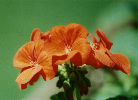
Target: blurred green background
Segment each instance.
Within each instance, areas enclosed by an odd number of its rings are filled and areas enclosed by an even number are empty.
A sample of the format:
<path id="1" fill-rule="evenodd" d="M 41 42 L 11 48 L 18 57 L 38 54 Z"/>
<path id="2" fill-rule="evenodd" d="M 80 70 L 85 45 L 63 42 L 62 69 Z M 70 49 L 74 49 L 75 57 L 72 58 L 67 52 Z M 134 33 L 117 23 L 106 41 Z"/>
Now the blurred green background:
<path id="1" fill-rule="evenodd" d="M 96 70 L 91 67 L 88 76 L 91 80 L 92 86 L 88 95 L 83 97 L 84 100 L 103 100 L 107 99 L 114 100 L 138 100 L 138 1 L 136 0 L 0 0 L 0 100 L 50 100 L 47 98 L 59 90 L 55 86 L 57 80 L 55 77 L 52 81 L 45 82 L 41 79 L 35 83 L 32 87 L 28 86 L 28 88 L 22 91 L 20 91 L 15 81 L 16 78 L 19 73 L 18 69 L 14 68 L 12 63 L 14 55 L 21 46 L 30 40 L 30 35 L 33 29 L 37 27 L 43 32 L 47 31 L 56 25 L 65 25 L 69 23 L 78 23 L 86 27 L 90 33 L 95 34 L 96 29 L 102 29 L 114 44 L 111 51 L 113 52 L 125 54 L 131 61 L 131 74 L 128 76 L 119 71 L 111 71 L 108 69 L 100 69 Z M 117 99 L 121 97 L 123 99 Z"/>

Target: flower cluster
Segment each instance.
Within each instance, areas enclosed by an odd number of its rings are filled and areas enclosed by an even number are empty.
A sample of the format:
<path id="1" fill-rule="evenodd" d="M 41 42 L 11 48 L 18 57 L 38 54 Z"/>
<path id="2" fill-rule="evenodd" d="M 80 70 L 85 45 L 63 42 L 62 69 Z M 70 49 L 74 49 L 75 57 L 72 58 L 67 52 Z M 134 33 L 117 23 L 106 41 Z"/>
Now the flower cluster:
<path id="1" fill-rule="evenodd" d="M 88 33 L 86 28 L 81 25 L 75 23 L 71 23 L 66 26 L 57 26 L 53 27 L 50 31 L 44 33 L 40 32 L 39 28 L 34 29 L 31 35 L 31 40 L 20 48 L 17 52 L 14 58 L 13 62 L 14 66 L 22 70 L 16 80 L 18 84 L 20 89 L 25 89 L 27 86 L 27 84 L 33 85 L 34 82 L 38 80 L 40 76 L 42 76 L 44 80 L 49 80 L 53 78 L 54 78 L 58 71 L 58 65 L 62 64 L 69 61 L 76 66 L 81 66 L 85 64 L 90 65 L 95 68 L 102 68 L 105 66 L 109 67 L 112 69 L 120 70 L 126 74 L 130 74 L 130 63 L 128 59 L 128 58 L 121 54 L 117 53 L 111 53 L 110 50 L 113 44 L 113 43 L 109 41 L 105 35 L 101 30 L 97 30 L 96 33 L 99 37 L 99 41 L 92 35 Z M 91 41 L 88 41 L 87 38 L 89 36 L 91 37 Z"/>

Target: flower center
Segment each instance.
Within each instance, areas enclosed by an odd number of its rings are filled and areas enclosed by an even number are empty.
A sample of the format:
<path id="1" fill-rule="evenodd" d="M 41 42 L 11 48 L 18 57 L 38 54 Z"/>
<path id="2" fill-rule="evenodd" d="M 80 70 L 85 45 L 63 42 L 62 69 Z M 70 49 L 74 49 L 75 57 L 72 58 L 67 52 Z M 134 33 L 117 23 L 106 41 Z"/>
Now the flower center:
<path id="1" fill-rule="evenodd" d="M 36 67 L 38 67 L 38 64 L 33 65 Z"/>
<path id="2" fill-rule="evenodd" d="M 39 66 L 37 62 L 31 61 L 30 64 L 32 64 L 34 67 L 38 67 Z"/>
<path id="3" fill-rule="evenodd" d="M 96 43 L 90 42 L 90 45 L 93 50 L 99 49 L 98 48 L 98 44 Z"/>
<path id="4" fill-rule="evenodd" d="M 68 53 L 72 52 L 71 51 L 71 49 L 69 48 L 65 48 L 65 52 Z"/>

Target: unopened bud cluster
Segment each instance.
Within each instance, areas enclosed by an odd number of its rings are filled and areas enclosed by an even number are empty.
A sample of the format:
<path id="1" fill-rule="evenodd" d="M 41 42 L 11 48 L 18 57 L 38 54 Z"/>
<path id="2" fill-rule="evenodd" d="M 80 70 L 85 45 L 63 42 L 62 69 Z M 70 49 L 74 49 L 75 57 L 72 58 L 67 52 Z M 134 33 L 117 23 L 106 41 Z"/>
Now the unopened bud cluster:
<path id="1" fill-rule="evenodd" d="M 59 76 L 59 81 L 58 79 L 57 86 L 58 88 L 62 88 L 63 86 L 64 90 L 65 90 L 70 92 L 70 94 L 72 90 L 72 93 L 76 85 L 78 85 L 80 92 L 81 96 L 82 95 L 86 94 L 85 95 L 88 93 L 88 87 L 92 86 L 91 85 L 89 79 L 85 76 L 88 72 L 85 65 L 83 66 L 76 66 L 69 62 L 62 64 L 58 66 L 58 72 L 57 76 Z"/>

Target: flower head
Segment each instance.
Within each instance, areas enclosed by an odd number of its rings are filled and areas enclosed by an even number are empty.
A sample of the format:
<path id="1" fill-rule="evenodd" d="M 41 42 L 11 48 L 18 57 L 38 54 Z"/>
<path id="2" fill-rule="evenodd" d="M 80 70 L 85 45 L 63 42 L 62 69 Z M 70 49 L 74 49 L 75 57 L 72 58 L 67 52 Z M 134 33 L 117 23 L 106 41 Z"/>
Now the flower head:
<path id="1" fill-rule="evenodd" d="M 49 35 L 49 39 L 46 39 L 45 42 L 46 49 L 45 50 L 49 53 L 53 55 L 55 55 L 55 56 L 58 60 L 57 59 L 57 64 L 60 64 L 69 60 L 71 60 L 72 63 L 76 65 L 81 65 L 85 63 L 90 51 L 90 47 L 88 41 L 87 42 L 86 38 L 88 34 L 88 33 L 85 27 L 82 26 L 78 24 L 72 23 L 65 26 L 56 26 L 52 28 L 49 32 L 50 33 Z"/>
<path id="2" fill-rule="evenodd" d="M 91 65 L 95 68 L 101 68 L 105 66 L 107 66 L 111 68 L 112 69 L 120 70 L 127 74 L 131 73 L 130 72 L 130 63 L 127 57 L 121 54 L 117 53 L 111 53 L 110 50 L 113 44 L 113 43 L 109 41 L 105 35 L 101 30 L 97 30 L 96 32 L 99 38 L 99 41 L 92 35 L 87 32 L 86 28 L 81 25 L 75 23 L 71 23 L 66 26 L 61 26 L 61 25 L 53 27 L 50 31 L 44 33 L 40 32 L 39 28 L 34 29 L 31 35 L 31 41 L 21 47 L 16 54 L 13 61 L 14 66 L 22 70 L 16 80 L 18 84 L 20 89 L 24 89 L 26 88 L 28 84 L 33 85 L 34 82 L 38 80 L 40 76 L 42 76 L 44 80 L 49 80 L 53 78 L 56 75 L 58 68 L 57 66 L 68 61 L 71 61 L 73 67 L 74 66 L 81 66 L 84 64 Z M 87 39 L 88 34 L 92 39 L 93 40 L 89 43 Z M 80 67 L 75 67 L 78 68 Z"/>
<path id="3" fill-rule="evenodd" d="M 43 41 L 39 40 L 40 41 L 32 41 L 24 45 L 19 49 L 14 58 L 13 62 L 14 66 L 22 70 L 21 71 L 21 72 L 17 78 L 16 81 L 18 84 L 20 89 L 24 89 L 26 88 L 28 83 L 31 85 L 37 80 L 38 80 L 38 79 L 41 74 L 44 80 L 48 80 L 52 79 L 55 75 L 55 70 L 53 66 L 52 65 L 52 58 L 51 56 L 46 53 L 48 52 L 43 51 L 44 45 Z"/>
<path id="4" fill-rule="evenodd" d="M 100 39 L 98 42 L 97 40 L 93 35 L 89 34 L 93 40 L 94 41 L 90 43 L 91 49 L 91 53 L 88 60 L 87 64 L 89 64 L 95 67 L 96 68 L 100 68 L 106 66 L 111 67 L 109 68 L 120 70 L 127 74 L 131 73 L 130 72 L 130 63 L 128 59 L 128 58 L 121 54 L 113 54 L 110 52 L 111 46 L 112 48 L 113 43 L 109 41 L 105 35 L 101 30 L 97 30 L 96 32 L 98 36 Z"/>

